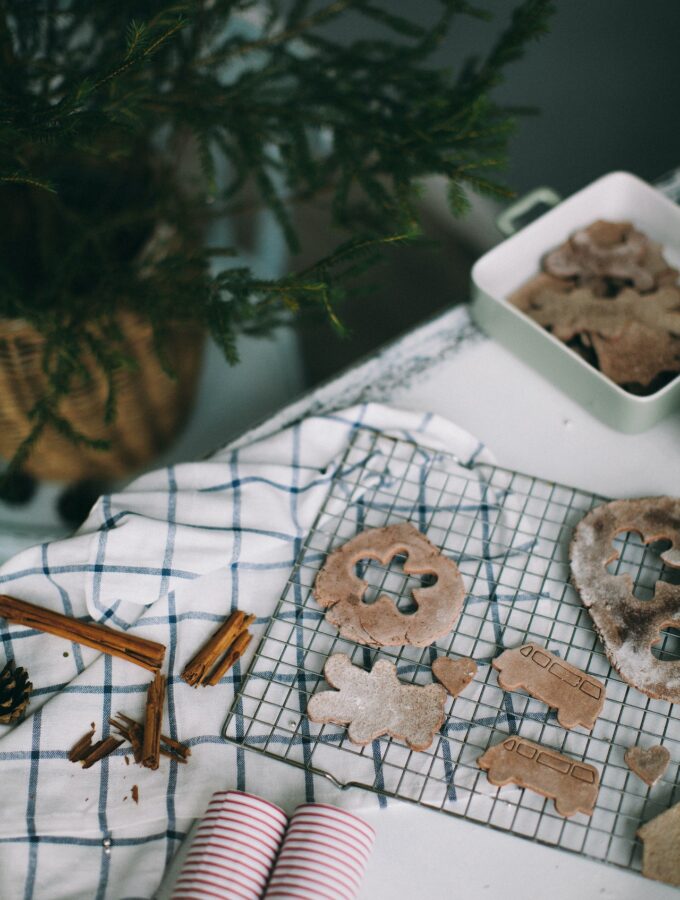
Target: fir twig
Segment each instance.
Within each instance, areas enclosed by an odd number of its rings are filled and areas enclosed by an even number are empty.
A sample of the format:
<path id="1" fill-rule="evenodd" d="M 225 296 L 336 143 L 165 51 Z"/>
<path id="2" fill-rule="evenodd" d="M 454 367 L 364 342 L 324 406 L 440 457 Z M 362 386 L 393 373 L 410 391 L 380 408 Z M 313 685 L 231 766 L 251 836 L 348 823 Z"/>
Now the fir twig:
<path id="1" fill-rule="evenodd" d="M 360 269 L 373 263 L 381 250 L 413 237 L 418 227 L 418 183 L 429 174 L 447 177 L 452 211 L 464 212 L 468 188 L 504 197 L 508 189 L 497 179 L 517 112 L 499 107 L 492 97 L 506 70 L 545 29 L 553 6 L 549 0 L 523 0 L 486 56 L 451 69 L 436 68 L 432 56 L 460 16 L 488 18 L 487 11 L 464 0 L 438 0 L 438 11 L 428 22 L 421 12 L 410 17 L 388 0 L 258 1 L 259 27 L 247 21 L 250 0 L 153 0 L 143 5 L 128 3 L 84 3 L 80 0 L 0 0 L 0 235 L 5 253 L 0 259 L 0 316 L 30 321 L 46 339 L 45 370 L 48 387 L 31 410 L 31 428 L 11 461 L 13 468 L 23 463 L 47 427 L 91 447 L 106 448 L 106 442 L 78 431 L 60 412 L 60 404 L 95 361 L 108 380 L 101 421 L 111 422 L 116 408 L 115 375 L 126 363 L 123 335 L 112 326 L 117 309 L 133 309 L 152 321 L 161 359 L 164 330 L 170 320 L 206 326 L 230 362 L 236 362 L 238 333 L 260 333 L 309 310 L 322 309 L 334 329 L 343 332 L 339 304 Z M 217 212 L 230 216 L 252 204 L 269 207 L 294 254 L 300 245 L 291 206 L 297 201 L 328 197 L 337 249 L 303 269 L 270 280 L 228 258 L 235 250 L 205 248 L 205 229 Z M 340 41 L 329 26 L 344 15 L 356 16 L 372 29 L 369 36 Z M 170 237 L 150 252 L 160 227 Z"/>

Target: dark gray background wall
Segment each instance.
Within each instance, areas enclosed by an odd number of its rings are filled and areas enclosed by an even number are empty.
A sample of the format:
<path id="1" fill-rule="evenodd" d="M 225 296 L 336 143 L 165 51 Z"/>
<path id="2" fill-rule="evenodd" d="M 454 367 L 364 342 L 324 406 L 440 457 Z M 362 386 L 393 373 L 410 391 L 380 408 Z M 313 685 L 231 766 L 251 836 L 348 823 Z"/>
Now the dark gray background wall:
<path id="1" fill-rule="evenodd" d="M 680 163 L 680 127 L 677 120 L 680 101 L 680 0 L 555 0 L 556 12 L 551 21 L 550 33 L 529 47 L 525 59 L 508 66 L 505 83 L 495 96 L 508 104 L 538 107 L 539 116 L 522 119 L 511 147 L 510 181 L 517 190 L 524 190 L 540 182 L 550 182 L 563 191 L 571 192 L 598 175 L 617 168 L 628 169 L 645 178 L 653 178 Z M 434 61 L 457 70 L 466 57 L 486 52 L 520 0 L 477 0 L 494 16 L 491 24 L 460 15 Z M 437 7 L 435 0 L 391 0 L 394 10 L 422 20 L 430 20 Z M 338 21 L 334 30 L 342 34 L 366 33 L 366 23 L 348 16 Z"/>
<path id="2" fill-rule="evenodd" d="M 625 169 L 651 181 L 680 163 L 680 1 L 671 0 L 559 0 L 550 33 L 532 47 L 526 58 L 508 70 L 507 81 L 498 95 L 510 103 L 527 103 L 539 107 L 540 116 L 522 121 L 511 146 L 509 182 L 520 191 L 540 183 L 549 183 L 566 195 L 608 170 Z M 490 6 L 506 19 L 514 4 L 508 0 L 498 0 Z M 463 29 L 458 37 L 461 42 L 466 38 Z"/>

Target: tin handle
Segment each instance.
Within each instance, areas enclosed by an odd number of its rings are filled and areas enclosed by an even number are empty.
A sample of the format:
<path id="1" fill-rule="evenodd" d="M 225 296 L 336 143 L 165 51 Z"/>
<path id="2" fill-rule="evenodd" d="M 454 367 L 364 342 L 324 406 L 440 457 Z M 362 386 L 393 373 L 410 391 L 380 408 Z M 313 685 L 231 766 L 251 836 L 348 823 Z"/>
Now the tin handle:
<path id="1" fill-rule="evenodd" d="M 680 166 L 665 173 L 653 182 L 653 186 L 667 197 L 676 203 L 680 203 Z"/>
<path id="2" fill-rule="evenodd" d="M 550 187 L 539 187 L 521 197 L 499 214 L 496 220 L 496 225 L 503 235 L 508 237 L 562 201 L 562 197 Z"/>

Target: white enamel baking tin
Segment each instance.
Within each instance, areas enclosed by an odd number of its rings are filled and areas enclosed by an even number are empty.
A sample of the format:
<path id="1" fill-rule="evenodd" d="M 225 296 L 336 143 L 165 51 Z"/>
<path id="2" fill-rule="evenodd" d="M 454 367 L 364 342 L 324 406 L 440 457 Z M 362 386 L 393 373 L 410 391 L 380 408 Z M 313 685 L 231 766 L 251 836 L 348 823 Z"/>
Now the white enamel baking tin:
<path id="1" fill-rule="evenodd" d="M 617 430 L 632 433 L 644 431 L 671 412 L 680 410 L 680 376 L 655 393 L 644 397 L 632 395 L 617 385 L 531 319 L 507 302 L 507 297 L 540 270 L 540 262 L 545 253 L 565 241 L 574 231 L 599 219 L 630 221 L 651 239 L 664 244 L 664 254 L 669 263 L 680 269 L 680 207 L 638 178 L 626 172 L 614 172 L 602 177 L 562 202 L 482 256 L 472 269 L 473 291 L 472 314 L 479 325 L 488 333 L 589 410 L 593 415 Z"/>

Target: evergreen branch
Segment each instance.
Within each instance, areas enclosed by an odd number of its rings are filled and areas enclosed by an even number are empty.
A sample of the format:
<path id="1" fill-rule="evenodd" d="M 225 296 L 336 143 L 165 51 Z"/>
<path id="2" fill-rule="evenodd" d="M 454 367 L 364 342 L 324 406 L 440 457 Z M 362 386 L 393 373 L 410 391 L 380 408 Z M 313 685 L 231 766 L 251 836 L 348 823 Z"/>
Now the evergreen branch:
<path id="1" fill-rule="evenodd" d="M 429 33 L 427 28 L 403 16 L 397 15 L 379 7 L 366 4 L 361 7 L 361 13 L 365 16 L 387 26 L 395 33 L 410 37 L 421 39 L 425 38 Z"/>
<path id="2" fill-rule="evenodd" d="M 464 88 L 468 93 L 478 95 L 499 83 L 502 79 L 502 71 L 508 64 L 521 58 L 528 42 L 539 38 L 548 31 L 548 23 L 555 10 L 552 0 L 525 0 L 513 11 L 509 25 L 501 34 L 484 62 L 477 71 L 472 68 L 465 71 L 462 79 Z"/>
<path id="3" fill-rule="evenodd" d="M 111 441 L 107 439 L 93 438 L 76 429 L 66 418 L 49 409 L 46 415 L 46 420 L 45 424 L 51 426 L 60 434 L 73 444 L 79 446 L 84 446 L 90 449 L 103 452 L 111 449 Z"/>
<path id="4" fill-rule="evenodd" d="M 517 109 L 498 107 L 492 91 L 529 42 L 544 32 L 552 6 L 549 0 L 523 0 L 491 50 L 456 73 L 433 65 L 433 55 L 459 15 L 487 18 L 487 12 L 464 0 L 442 0 L 429 21 L 420 11 L 411 17 L 389 0 L 225 0 L 84 5 L 83 0 L 45 0 L 38 11 L 24 0 L 0 0 L 0 191 L 0 233 L 8 249 L 0 264 L 0 317 L 24 317 L 45 339 L 43 366 L 48 388 L 32 409 L 31 426 L 14 460 L 24 461 L 48 426 L 77 443 L 106 446 L 75 428 L 59 411 L 60 403 L 80 381 L 103 373 L 107 383 L 101 418 L 111 421 L 116 407 L 116 375 L 126 365 L 125 336 L 115 323 L 118 310 L 132 308 L 152 322 L 157 355 L 169 371 L 163 339 L 171 321 L 207 327 L 230 362 L 236 362 L 238 334 L 262 332 L 311 310 L 321 310 L 333 328 L 343 331 L 339 306 L 357 274 L 378 259 L 381 251 L 417 236 L 418 184 L 430 174 L 448 178 L 449 203 L 458 214 L 467 206 L 466 188 L 499 196 L 508 192 L 494 174 L 502 168 Z M 216 235 L 208 247 L 205 229 L 248 208 L 268 206 L 291 249 L 299 244 L 292 208 L 298 202 L 327 196 L 338 247 L 301 270 L 267 281 L 245 266 L 225 267 L 216 258 L 237 253 Z M 339 39 L 326 26 L 346 13 L 362 17 L 372 33 L 357 39 Z M 242 28 L 241 15 L 258 8 L 259 33 Z"/>
<path id="5" fill-rule="evenodd" d="M 41 181 L 30 176 L 19 173 L 14 173 L 10 175 L 0 175 L 0 182 L 12 184 L 23 184 L 43 190 L 49 193 L 56 193 L 54 186 L 47 181 Z"/>
<path id="6" fill-rule="evenodd" d="M 332 253 L 310 265 L 298 273 L 297 277 L 301 278 L 337 266 L 340 262 L 344 262 L 380 248 L 392 245 L 401 245 L 412 240 L 419 235 L 419 231 L 414 228 L 413 230 L 377 238 L 353 239 L 344 243 Z"/>
<path id="7" fill-rule="evenodd" d="M 0 486 L 6 484 L 23 466 L 48 426 L 52 427 L 59 433 L 75 445 L 83 445 L 102 452 L 110 449 L 110 441 L 92 438 L 82 433 L 58 412 L 58 405 L 61 399 L 69 393 L 72 375 L 80 363 L 79 359 L 70 357 L 65 353 L 61 353 L 56 368 L 50 372 L 52 384 L 49 391 L 38 398 L 28 413 L 28 419 L 31 423 L 31 427 L 16 449 L 6 469 L 0 477 Z M 45 354 L 49 357 L 49 351 L 46 346 Z"/>
<path id="8" fill-rule="evenodd" d="M 124 74 L 133 67 L 138 65 L 158 51 L 167 42 L 187 25 L 187 20 L 181 17 L 173 25 L 155 39 L 152 43 L 140 47 L 138 53 L 129 49 L 124 62 L 94 83 L 94 88 L 98 89 Z"/>
<path id="9" fill-rule="evenodd" d="M 304 19 L 298 21 L 290 27 L 272 35 L 268 35 L 262 38 L 238 44 L 222 55 L 218 54 L 206 57 L 200 61 L 200 65 L 212 65 L 216 62 L 224 63 L 232 57 L 242 56 L 258 50 L 269 49 L 294 40 L 314 28 L 329 21 L 356 4 L 357 0 L 333 0 L 335 1 Z"/>
<path id="10" fill-rule="evenodd" d="M 136 367 L 135 361 L 130 357 L 113 349 L 116 345 L 97 337 L 88 329 L 84 329 L 82 337 L 106 380 L 107 390 L 102 416 L 104 424 L 109 425 L 115 420 L 117 394 L 116 374 L 123 368 L 131 369 Z"/>

